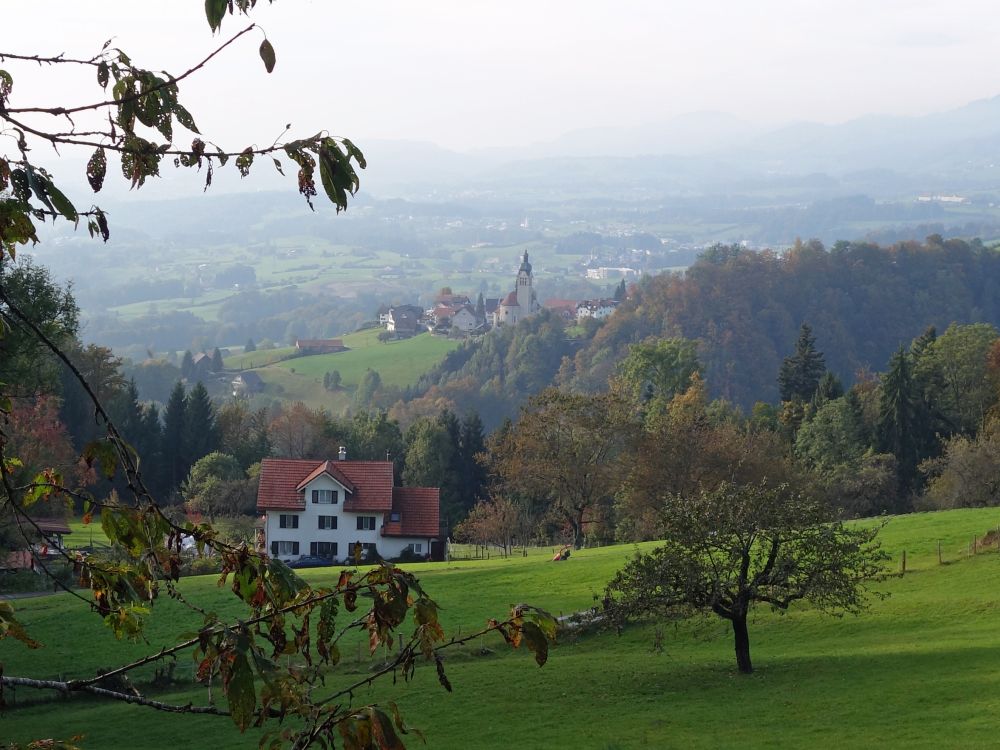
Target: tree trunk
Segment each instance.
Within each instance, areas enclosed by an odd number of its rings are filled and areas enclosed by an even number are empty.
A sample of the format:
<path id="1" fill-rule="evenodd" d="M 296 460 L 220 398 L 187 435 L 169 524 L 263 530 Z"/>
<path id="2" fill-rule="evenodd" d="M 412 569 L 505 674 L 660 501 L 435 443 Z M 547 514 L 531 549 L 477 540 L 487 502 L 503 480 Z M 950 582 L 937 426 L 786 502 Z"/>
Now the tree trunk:
<path id="1" fill-rule="evenodd" d="M 744 674 L 751 674 L 753 670 L 750 653 L 750 646 L 746 618 L 746 613 L 741 614 L 737 613 L 732 617 L 732 623 L 734 634 L 736 658 L 739 671 Z"/>
<path id="2" fill-rule="evenodd" d="M 570 521 L 574 534 L 574 548 L 578 550 L 582 548 L 584 540 L 583 520 L 584 508 L 577 508 L 576 511 L 575 517 L 571 517 Z"/>

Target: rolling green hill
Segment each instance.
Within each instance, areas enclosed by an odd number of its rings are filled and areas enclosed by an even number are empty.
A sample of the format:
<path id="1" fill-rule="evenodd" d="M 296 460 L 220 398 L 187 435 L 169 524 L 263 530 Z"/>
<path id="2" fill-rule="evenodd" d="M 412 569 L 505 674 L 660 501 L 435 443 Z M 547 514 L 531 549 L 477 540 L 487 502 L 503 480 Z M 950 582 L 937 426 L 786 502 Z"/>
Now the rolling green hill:
<path id="1" fill-rule="evenodd" d="M 253 367 L 262 361 L 267 364 L 253 368 L 265 382 L 265 395 L 285 401 L 301 401 L 312 407 L 323 407 L 338 413 L 350 404 L 353 392 L 369 368 L 378 372 L 384 385 L 400 387 L 412 386 L 450 351 L 459 345 L 459 341 L 425 333 L 401 341 L 379 342 L 377 338 L 382 329 L 375 328 L 344 335 L 342 339 L 348 351 L 330 354 L 295 357 L 293 348 L 260 351 L 231 357 L 226 360 L 226 367 Z M 323 386 L 324 374 L 338 370 L 342 378 L 342 387 L 336 392 L 326 391 Z"/>
<path id="2" fill-rule="evenodd" d="M 490 641 L 451 655 L 447 666 L 454 693 L 441 690 L 433 666 L 419 666 L 412 683 L 387 683 L 355 696 L 358 701 L 397 699 L 409 723 L 425 731 L 429 747 L 525 748 L 758 747 L 982 747 L 994 744 L 1000 696 L 1000 629 L 997 625 L 1000 556 L 994 548 L 970 557 L 968 544 L 1000 523 L 998 509 L 977 509 L 894 517 L 882 534 L 897 567 L 902 550 L 907 550 L 908 572 L 881 585 L 888 598 L 874 600 L 870 611 L 858 617 L 833 618 L 804 607 L 782 616 L 760 609 L 750 627 L 757 672 L 749 678 L 736 674 L 730 635 L 723 622 L 713 619 L 631 627 L 624 634 L 602 633 L 564 639 L 541 670 L 527 654 L 509 654 L 502 642 Z M 565 563 L 553 564 L 543 549 L 528 557 L 412 566 L 442 606 L 447 633 L 469 632 L 519 600 L 540 604 L 557 613 L 586 608 L 634 547 L 622 546 L 580 551 Z M 217 748 L 253 747 L 257 736 L 239 737 L 225 719 L 166 716 L 140 708 L 107 705 L 87 700 L 29 703 L 29 691 L 21 690 L 2 721 L 5 740 L 84 732 L 84 747 L 161 747 L 180 736 L 197 737 Z M 0 648 L 7 675 L 82 675 L 170 643 L 188 619 L 174 602 L 162 601 L 146 647 L 116 643 L 94 616 L 81 611 L 68 595 L 56 595 L 17 603 L 23 619 L 46 647 L 34 653 L 6 640 Z M 213 576 L 183 580 L 184 592 L 196 603 L 230 614 L 228 591 L 216 588 Z M 204 691 L 183 687 L 194 666 L 182 658 L 174 671 L 181 681 L 171 692 L 174 699 L 204 700 Z M 346 643 L 342 668 L 357 675 L 369 666 L 356 644 Z M 307 578 L 331 579 L 337 572 L 311 571 Z M 945 563 L 938 565 L 938 543 Z"/>

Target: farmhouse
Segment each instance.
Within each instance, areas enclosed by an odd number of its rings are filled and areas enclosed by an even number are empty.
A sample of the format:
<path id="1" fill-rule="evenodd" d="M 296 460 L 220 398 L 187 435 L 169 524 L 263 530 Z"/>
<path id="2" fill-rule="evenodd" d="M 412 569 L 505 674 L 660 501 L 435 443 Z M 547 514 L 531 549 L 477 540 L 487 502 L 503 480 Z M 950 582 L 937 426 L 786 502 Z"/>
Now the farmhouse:
<path id="1" fill-rule="evenodd" d="M 344 351 L 348 348 L 343 345 L 342 339 L 318 339 L 314 340 L 304 339 L 297 339 L 295 343 L 296 348 L 300 353 L 311 355 L 326 354 Z"/>
<path id="2" fill-rule="evenodd" d="M 273 556 L 288 561 L 307 555 L 322 557 L 333 561 L 353 558 L 358 545 L 367 556 L 398 557 L 406 551 L 417 556 L 428 556 L 439 533 L 439 488 L 394 487 L 392 461 L 347 461 L 345 449 L 341 447 L 339 460 L 267 459 L 262 461 L 257 502 L 258 511 L 264 514 L 264 541 L 266 550 Z"/>
<path id="3" fill-rule="evenodd" d="M 258 373 L 254 371 L 245 371 L 235 376 L 232 382 L 232 390 L 234 396 L 263 392 L 264 388 L 264 382 Z"/>

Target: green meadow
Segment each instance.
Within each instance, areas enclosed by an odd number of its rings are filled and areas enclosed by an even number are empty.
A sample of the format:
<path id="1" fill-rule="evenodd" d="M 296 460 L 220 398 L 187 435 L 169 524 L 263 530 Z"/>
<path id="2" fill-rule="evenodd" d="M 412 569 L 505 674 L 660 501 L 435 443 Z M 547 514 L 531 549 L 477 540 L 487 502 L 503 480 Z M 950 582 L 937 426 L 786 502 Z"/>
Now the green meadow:
<path id="1" fill-rule="evenodd" d="M 226 367 L 255 369 L 265 383 L 265 394 L 286 401 L 301 401 L 312 407 L 323 407 L 336 412 L 346 409 L 351 403 L 351 396 L 368 369 L 378 372 L 383 385 L 402 387 L 414 385 L 420 376 L 432 368 L 450 351 L 460 345 L 458 340 L 423 333 L 408 339 L 380 343 L 377 338 L 382 329 L 374 328 L 340 336 L 348 351 L 331 354 L 294 357 L 295 348 L 260 351 L 231 356 L 225 360 Z M 343 383 L 337 392 L 326 391 L 323 385 L 324 374 L 336 370 L 340 372 Z"/>
<path id="2" fill-rule="evenodd" d="M 864 747 L 935 748 L 995 746 L 1000 695 L 1000 556 L 994 546 L 970 555 L 970 542 L 1000 525 L 996 508 L 896 516 L 888 520 L 881 536 L 897 573 L 906 550 L 907 572 L 881 583 L 869 610 L 860 616 L 831 617 L 802 605 L 784 616 L 760 608 L 750 626 L 755 673 L 745 677 L 736 672 L 730 632 L 715 618 L 631 626 L 621 636 L 610 631 L 564 636 L 541 669 L 527 653 L 511 652 L 498 638 L 478 640 L 447 654 L 447 672 L 455 692 L 447 693 L 438 684 L 433 665 L 419 666 L 411 683 L 387 681 L 355 693 L 357 702 L 396 700 L 409 724 L 421 728 L 432 748 L 573 748 Z M 411 566 L 441 606 L 447 634 L 468 634 L 518 602 L 534 603 L 558 614 L 589 608 L 609 577 L 637 547 L 628 545 L 579 551 L 563 564 L 548 561 L 550 550 L 532 550 L 529 556 Z M 166 716 L 149 710 L 83 699 L 43 701 L 32 691 L 19 689 L 0 722 L 0 740 L 85 734 L 84 747 L 158 748 L 171 743 L 218 748 L 255 747 L 259 735 L 239 736 L 225 718 Z M 69 595 L 61 594 L 16 602 L 21 617 L 45 648 L 32 652 L 13 642 L 0 642 L 0 659 L 7 675 L 84 676 L 171 643 L 198 622 L 172 601 L 161 602 L 147 632 L 148 644 L 119 643 Z M 186 597 L 223 615 L 235 613 L 228 590 L 209 577 L 182 580 Z M 372 664 L 356 640 L 345 644 L 340 669 L 327 680 L 330 687 L 359 679 Z M 172 701 L 206 701 L 205 689 L 190 685 L 193 663 L 182 657 L 175 667 L 176 682 L 157 696 Z M 306 571 L 309 580 L 331 581 L 338 570 Z M 409 746 L 422 746 L 411 734 Z"/>

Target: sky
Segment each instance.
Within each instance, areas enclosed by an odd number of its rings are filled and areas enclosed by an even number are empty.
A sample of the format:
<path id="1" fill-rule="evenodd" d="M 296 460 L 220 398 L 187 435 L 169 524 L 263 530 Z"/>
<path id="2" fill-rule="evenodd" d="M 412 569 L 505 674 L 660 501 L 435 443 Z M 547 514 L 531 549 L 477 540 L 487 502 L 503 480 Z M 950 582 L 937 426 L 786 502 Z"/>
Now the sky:
<path id="1" fill-rule="evenodd" d="M 289 122 L 303 136 L 322 130 L 353 138 L 428 141 L 450 149 L 518 148 L 580 128 L 648 125 L 690 112 L 727 112 L 753 124 L 776 125 L 791 121 L 841 122 L 868 114 L 919 115 L 948 109 L 1000 93 L 1000 14 L 983 0 L 657 0 L 423 0 L 278 0 L 271 6 L 263 1 L 250 17 L 265 30 L 277 53 L 277 69 L 268 76 L 256 52 L 263 35 L 254 30 L 182 86 L 181 94 L 203 131 L 219 143 L 269 144 Z M 172 0 L 162 3 L 119 0 L 0 0 L 0 51 L 91 56 L 109 36 L 138 63 L 177 74 L 205 56 L 225 38 L 249 24 L 246 18 L 226 18 L 221 35 L 213 38 L 204 17 L 203 0 Z M 88 71 L 0 63 L 16 77 L 11 106 L 87 103 L 99 93 Z"/>

